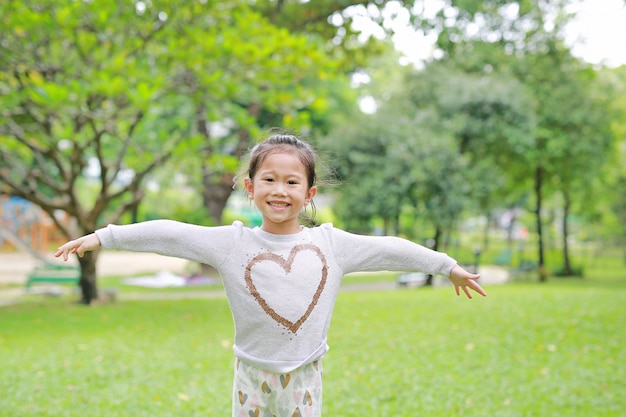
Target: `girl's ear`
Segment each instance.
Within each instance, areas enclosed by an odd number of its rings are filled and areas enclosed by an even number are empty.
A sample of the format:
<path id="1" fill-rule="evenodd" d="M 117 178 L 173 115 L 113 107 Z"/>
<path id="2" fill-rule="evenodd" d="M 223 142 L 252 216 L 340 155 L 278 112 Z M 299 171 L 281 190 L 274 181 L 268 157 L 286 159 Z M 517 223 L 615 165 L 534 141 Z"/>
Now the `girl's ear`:
<path id="1" fill-rule="evenodd" d="M 244 181 L 244 185 L 247 191 L 248 195 L 248 196 L 251 200 L 253 197 L 253 184 L 251 179 L 249 178 L 245 178 Z"/>
<path id="2" fill-rule="evenodd" d="M 313 199 L 317 192 L 317 187 L 315 186 L 311 186 L 313 187 L 310 187 L 305 198 L 305 205 L 307 204 Z"/>

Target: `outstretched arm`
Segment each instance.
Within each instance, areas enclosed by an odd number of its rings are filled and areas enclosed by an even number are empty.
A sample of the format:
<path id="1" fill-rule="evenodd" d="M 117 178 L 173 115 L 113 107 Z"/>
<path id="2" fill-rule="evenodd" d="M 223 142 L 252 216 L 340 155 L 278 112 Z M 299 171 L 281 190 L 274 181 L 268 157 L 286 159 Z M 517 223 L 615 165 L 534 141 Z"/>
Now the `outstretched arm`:
<path id="1" fill-rule="evenodd" d="M 470 289 L 478 293 L 483 296 L 487 295 L 480 285 L 475 281 L 480 278 L 480 274 L 473 274 L 467 271 L 457 264 L 452 270 L 448 279 L 453 283 L 457 295 L 460 295 L 460 289 L 462 288 L 467 297 L 471 299 L 472 295 Z"/>
<path id="2" fill-rule="evenodd" d="M 62 256 L 63 260 L 67 261 L 69 254 L 76 253 L 80 257 L 82 257 L 86 251 L 91 251 L 96 249 L 100 247 L 100 241 L 95 233 L 92 233 L 79 238 L 68 242 L 59 247 L 57 251 L 54 255 L 56 257 Z"/>

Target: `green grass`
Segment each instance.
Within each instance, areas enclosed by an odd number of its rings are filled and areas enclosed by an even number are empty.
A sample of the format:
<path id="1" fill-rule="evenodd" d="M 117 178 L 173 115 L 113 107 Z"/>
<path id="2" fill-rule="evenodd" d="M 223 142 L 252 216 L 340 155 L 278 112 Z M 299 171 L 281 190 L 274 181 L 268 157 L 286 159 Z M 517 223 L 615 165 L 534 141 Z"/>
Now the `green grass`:
<path id="1" fill-rule="evenodd" d="M 517 285 L 489 288 L 489 298 L 470 301 L 451 297 L 446 289 L 386 294 L 345 294 L 335 313 L 336 321 L 331 333 L 334 346 L 325 364 L 328 372 L 326 386 L 333 393 L 326 396 L 328 409 L 337 411 L 329 415 L 355 416 L 364 415 L 389 416 L 626 416 L 626 373 L 622 365 L 626 359 L 626 337 L 622 321 L 626 313 L 626 292 L 604 287 L 568 287 L 561 284 L 553 286 Z"/>
<path id="2" fill-rule="evenodd" d="M 329 336 L 331 349 L 324 361 L 324 416 L 490 416 L 559 416 L 626 416 L 626 329 L 626 275 L 605 281 L 602 272 L 587 279 L 553 279 L 547 284 L 514 284 L 488 288 L 489 297 L 470 300 L 454 296 L 451 288 L 371 292 L 340 293 Z M 94 307 L 79 306 L 62 299 L 43 300 L 0 308 L 0 417 L 43 416 L 230 416 L 230 392 L 232 380 L 232 319 L 225 299 L 150 301 L 130 301 Z"/>

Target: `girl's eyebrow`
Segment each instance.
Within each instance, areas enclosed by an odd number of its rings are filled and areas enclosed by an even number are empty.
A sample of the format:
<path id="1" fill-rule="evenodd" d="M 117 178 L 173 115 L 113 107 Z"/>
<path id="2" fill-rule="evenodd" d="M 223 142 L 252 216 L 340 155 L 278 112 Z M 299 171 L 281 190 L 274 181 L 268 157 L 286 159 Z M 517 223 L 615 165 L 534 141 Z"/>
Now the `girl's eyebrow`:
<path id="1" fill-rule="evenodd" d="M 271 175 L 275 176 L 279 175 L 276 171 L 272 170 L 260 170 L 257 175 L 262 176 Z M 289 178 L 297 178 L 299 179 L 304 177 L 304 175 L 300 173 L 296 172 L 292 172 L 285 175 L 281 175 L 281 176 Z"/>

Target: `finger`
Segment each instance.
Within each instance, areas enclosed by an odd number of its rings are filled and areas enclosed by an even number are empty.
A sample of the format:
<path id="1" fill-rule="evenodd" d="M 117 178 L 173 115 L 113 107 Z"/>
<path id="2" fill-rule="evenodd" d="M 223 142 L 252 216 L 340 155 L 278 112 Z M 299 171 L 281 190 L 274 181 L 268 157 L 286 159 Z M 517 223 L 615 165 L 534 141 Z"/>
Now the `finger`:
<path id="1" fill-rule="evenodd" d="M 69 254 L 73 252 L 70 248 L 70 242 L 67 243 L 58 248 L 57 252 L 55 253 L 55 257 L 62 257 L 63 261 L 67 261 L 69 257 Z"/>
<path id="2" fill-rule="evenodd" d="M 468 287 L 466 286 L 464 286 L 463 289 L 466 295 L 469 299 L 472 299 L 472 295 Z"/>
<path id="3" fill-rule="evenodd" d="M 460 291 L 459 286 L 455 284 L 455 291 L 457 296 L 460 296 Z"/>
<path id="4" fill-rule="evenodd" d="M 67 261 L 67 252 L 65 248 L 64 250 L 64 246 L 60 246 L 55 254 L 55 257 L 63 257 L 61 258 L 65 261 Z"/>
<path id="5" fill-rule="evenodd" d="M 478 283 L 474 282 L 473 289 L 478 293 L 483 296 L 487 296 L 487 294 Z"/>

